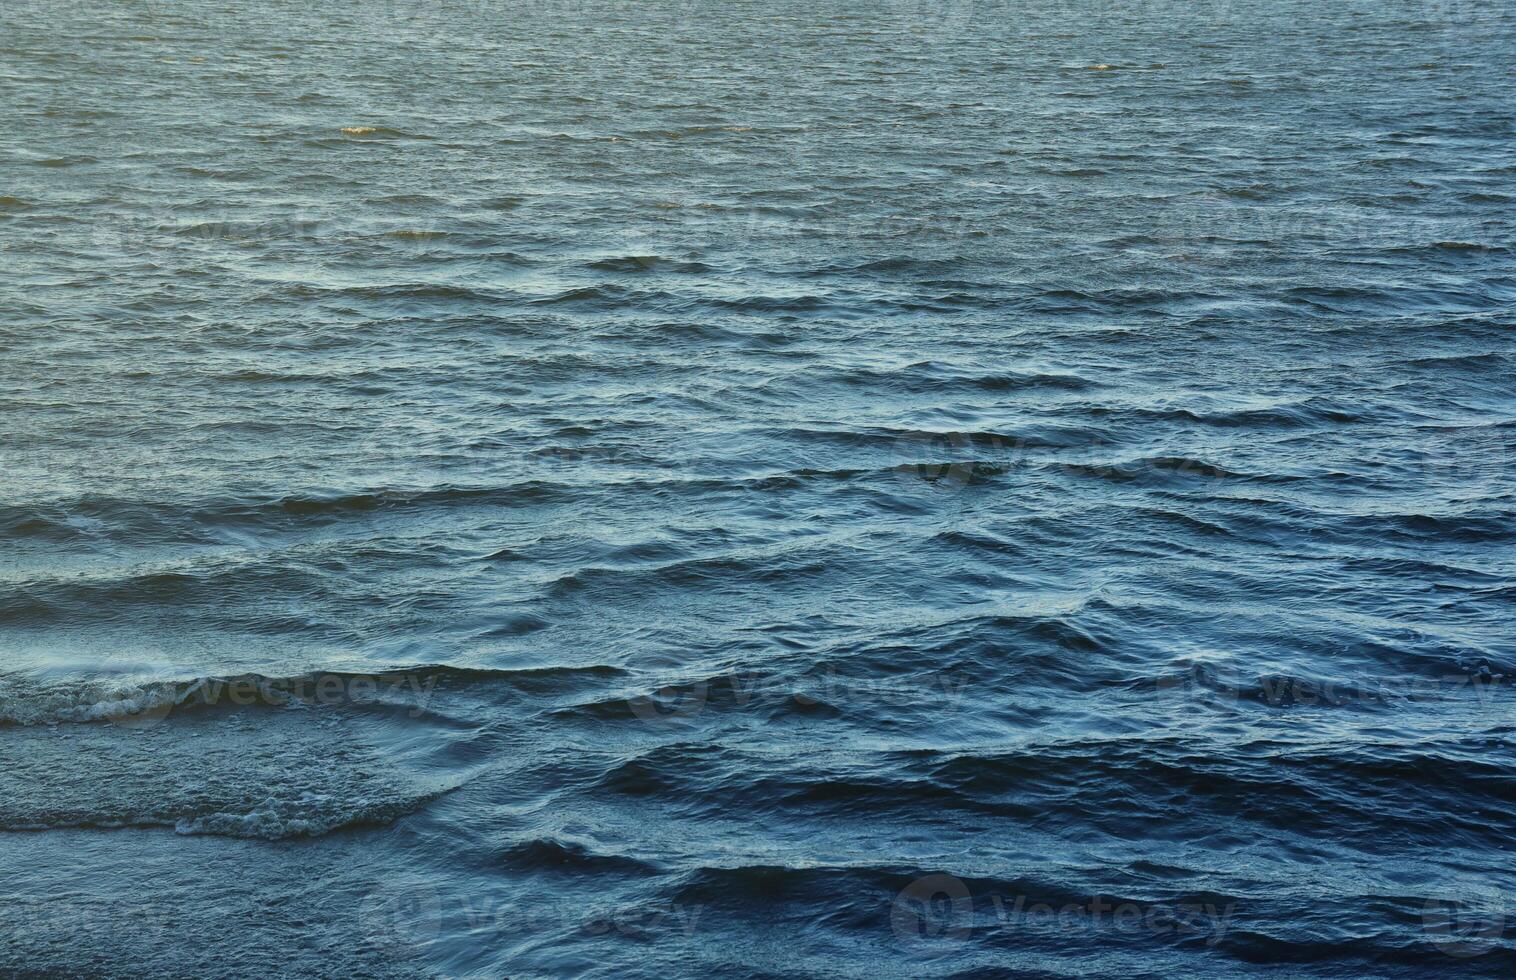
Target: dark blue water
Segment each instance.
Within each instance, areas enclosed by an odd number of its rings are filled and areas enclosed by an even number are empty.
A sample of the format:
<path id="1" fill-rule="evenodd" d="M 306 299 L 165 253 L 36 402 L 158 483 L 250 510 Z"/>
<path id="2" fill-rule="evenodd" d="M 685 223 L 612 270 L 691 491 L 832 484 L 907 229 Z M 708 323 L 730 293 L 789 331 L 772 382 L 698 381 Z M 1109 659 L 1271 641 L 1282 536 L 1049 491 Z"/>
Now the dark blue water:
<path id="1" fill-rule="evenodd" d="M 1516 13 L 1504 2 L 1396 0 L 630 2 L 9 0 L 0 9 L 0 966 L 4 976 L 837 977 L 1424 977 L 1516 975 L 1516 722 L 1510 678 L 1516 673 Z"/>

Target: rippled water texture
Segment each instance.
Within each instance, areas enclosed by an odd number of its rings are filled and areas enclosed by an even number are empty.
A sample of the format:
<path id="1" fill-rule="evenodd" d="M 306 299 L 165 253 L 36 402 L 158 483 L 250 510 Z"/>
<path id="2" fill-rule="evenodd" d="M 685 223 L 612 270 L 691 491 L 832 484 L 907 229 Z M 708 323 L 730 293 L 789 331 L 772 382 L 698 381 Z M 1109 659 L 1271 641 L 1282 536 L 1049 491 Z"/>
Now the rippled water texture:
<path id="1" fill-rule="evenodd" d="M 4 976 L 1508 977 L 1516 974 L 1513 574 L 1516 570 L 1515 14 L 1507 3 L 1464 0 L 825 1 L 180 0 L 8 0 L 0 13 L 0 966 Z"/>

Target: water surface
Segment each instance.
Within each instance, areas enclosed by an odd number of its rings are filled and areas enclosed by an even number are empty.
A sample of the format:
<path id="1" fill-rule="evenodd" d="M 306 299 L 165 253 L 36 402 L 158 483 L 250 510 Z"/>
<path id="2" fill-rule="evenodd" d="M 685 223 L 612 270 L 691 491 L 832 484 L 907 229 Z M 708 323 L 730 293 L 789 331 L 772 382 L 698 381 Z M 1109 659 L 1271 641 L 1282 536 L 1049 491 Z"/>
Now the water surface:
<path id="1" fill-rule="evenodd" d="M 0 973 L 75 976 L 1447 977 L 1516 973 L 1513 738 L 1516 471 L 1513 16 L 1505 4 L 1408 2 L 713 1 L 11 2 L 0 14 L 0 792 Z"/>

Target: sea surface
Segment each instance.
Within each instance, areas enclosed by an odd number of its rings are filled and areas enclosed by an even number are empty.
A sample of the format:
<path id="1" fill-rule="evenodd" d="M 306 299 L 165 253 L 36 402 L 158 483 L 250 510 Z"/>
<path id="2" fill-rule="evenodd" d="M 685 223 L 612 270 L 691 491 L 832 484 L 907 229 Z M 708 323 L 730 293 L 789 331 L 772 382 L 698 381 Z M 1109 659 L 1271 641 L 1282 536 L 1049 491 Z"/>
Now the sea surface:
<path id="1" fill-rule="evenodd" d="M 1516 8 L 1496 0 L 645 0 L 5 0 L 0 6 L 0 969 L 4 977 L 1195 977 L 1512 977 L 1516 969 Z"/>

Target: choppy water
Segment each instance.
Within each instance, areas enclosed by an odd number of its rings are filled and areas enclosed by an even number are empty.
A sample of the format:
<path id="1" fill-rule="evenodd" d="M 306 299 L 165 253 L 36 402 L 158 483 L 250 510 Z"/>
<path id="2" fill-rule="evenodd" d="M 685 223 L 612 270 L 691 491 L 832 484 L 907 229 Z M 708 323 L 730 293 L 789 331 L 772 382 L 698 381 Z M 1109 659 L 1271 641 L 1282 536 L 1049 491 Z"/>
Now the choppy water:
<path id="1" fill-rule="evenodd" d="M 12 975 L 1354 977 L 1510 976 L 1516 969 L 1516 721 L 1512 714 L 1516 489 L 1513 12 L 1498 2 L 725 1 L 10 2 L 0 6 L 0 671 L 0 973 Z"/>

